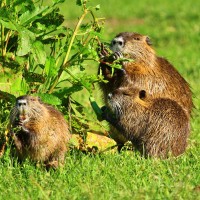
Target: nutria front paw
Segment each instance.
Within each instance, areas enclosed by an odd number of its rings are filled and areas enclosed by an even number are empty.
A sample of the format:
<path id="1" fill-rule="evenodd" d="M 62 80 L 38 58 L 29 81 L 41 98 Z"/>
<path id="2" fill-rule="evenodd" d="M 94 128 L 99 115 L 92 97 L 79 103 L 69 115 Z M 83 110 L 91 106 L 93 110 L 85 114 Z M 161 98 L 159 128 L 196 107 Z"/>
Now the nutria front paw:
<path id="1" fill-rule="evenodd" d="M 113 57 L 114 61 L 115 60 L 122 58 L 123 58 L 123 56 L 122 52 L 118 51 L 116 52 L 114 52 Z"/>
<path id="2" fill-rule="evenodd" d="M 99 56 L 101 60 L 104 60 L 104 58 L 109 56 L 109 53 L 107 49 L 105 48 L 103 43 L 101 43 L 101 44 L 97 51 L 98 52 L 98 56 Z"/>
<path id="3" fill-rule="evenodd" d="M 17 127 L 21 127 L 23 123 L 19 118 L 15 118 L 17 119 L 14 121 L 14 126 Z"/>

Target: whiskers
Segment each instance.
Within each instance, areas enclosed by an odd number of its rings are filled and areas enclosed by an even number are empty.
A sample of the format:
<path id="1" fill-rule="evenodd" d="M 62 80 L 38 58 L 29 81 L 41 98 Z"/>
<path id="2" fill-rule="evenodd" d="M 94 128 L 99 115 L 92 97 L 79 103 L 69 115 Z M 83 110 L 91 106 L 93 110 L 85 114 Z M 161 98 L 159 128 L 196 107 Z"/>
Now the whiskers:
<path id="1" fill-rule="evenodd" d="M 16 106 L 12 108 L 10 112 L 10 116 L 16 116 L 18 112 L 18 110 Z"/>
<path id="2" fill-rule="evenodd" d="M 31 108 L 27 110 L 27 115 L 30 117 L 34 116 L 35 120 L 36 119 L 40 118 L 41 114 L 41 109 L 37 107 L 38 108 L 32 107 Z"/>
<path id="3" fill-rule="evenodd" d="M 35 120 L 36 119 L 40 119 L 41 113 L 41 108 L 39 107 L 33 107 L 29 108 L 31 107 L 25 107 L 27 108 L 22 110 L 20 109 L 16 106 L 15 106 L 11 109 L 10 114 L 10 121 L 13 126 L 16 122 L 17 121 L 21 121 L 21 123 L 29 121 L 30 117 L 31 118 L 33 119 L 33 115 Z"/>
<path id="4" fill-rule="evenodd" d="M 19 112 L 16 106 L 12 108 L 10 112 L 10 122 L 13 124 L 15 122 L 16 118 L 17 116 L 18 118 Z"/>

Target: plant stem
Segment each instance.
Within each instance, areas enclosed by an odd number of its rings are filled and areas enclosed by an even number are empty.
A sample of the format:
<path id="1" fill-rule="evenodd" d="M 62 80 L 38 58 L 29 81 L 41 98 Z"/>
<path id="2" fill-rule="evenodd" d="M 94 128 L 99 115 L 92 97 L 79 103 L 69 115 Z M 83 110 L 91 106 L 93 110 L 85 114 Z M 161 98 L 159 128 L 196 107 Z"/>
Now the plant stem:
<path id="1" fill-rule="evenodd" d="M 77 34 L 79 28 L 82 22 L 86 15 L 87 15 L 88 11 L 89 10 L 85 9 L 84 12 L 78 22 L 76 26 L 73 34 L 71 38 L 71 41 L 70 41 L 68 49 L 66 55 L 65 59 L 63 63 L 63 70 L 66 66 L 66 62 L 67 63 L 70 52 L 75 38 Z"/>
<path id="2" fill-rule="evenodd" d="M 4 57 L 4 27 L 1 23 L 1 45 L 2 57 Z"/>
<path id="3" fill-rule="evenodd" d="M 4 54 L 4 27 L 1 23 L 1 49 L 2 57 L 6 56 Z M 6 5 L 6 1 L 2 1 L 1 4 L 1 8 Z"/>
<path id="4" fill-rule="evenodd" d="M 9 30 L 5 38 L 5 42 L 6 40 L 5 44 L 3 52 L 4 52 L 4 55 L 6 55 L 8 43 L 11 35 L 13 33 L 11 32 L 13 31 Z"/>
<path id="5" fill-rule="evenodd" d="M 60 77 L 62 74 L 62 73 L 67 66 L 70 53 L 73 43 L 78 31 L 81 24 L 86 15 L 87 15 L 88 11 L 87 9 L 84 9 L 84 11 L 77 24 L 74 31 L 70 41 L 68 49 L 63 63 L 59 71 L 58 70 L 58 74 L 55 79 L 52 86 L 51 87 L 49 91 L 49 93 L 50 95 L 53 91 L 55 87 L 58 82 Z"/>

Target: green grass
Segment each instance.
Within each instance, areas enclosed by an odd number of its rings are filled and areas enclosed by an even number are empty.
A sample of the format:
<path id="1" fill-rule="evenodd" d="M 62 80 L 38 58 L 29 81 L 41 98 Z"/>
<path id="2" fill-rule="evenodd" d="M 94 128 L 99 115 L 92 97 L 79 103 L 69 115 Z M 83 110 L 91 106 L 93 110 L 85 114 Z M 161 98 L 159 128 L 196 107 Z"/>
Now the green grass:
<path id="1" fill-rule="evenodd" d="M 198 199 L 199 192 L 195 188 L 199 183 L 200 174 L 196 172 L 200 170 L 197 156 L 199 148 L 195 151 L 190 149 L 186 155 L 176 159 L 163 160 L 145 159 L 135 153 L 126 151 L 119 154 L 116 153 L 112 154 L 85 155 L 81 153 L 73 152 L 67 156 L 65 167 L 59 170 L 47 172 L 41 168 L 35 167 L 28 162 L 23 163 L 21 166 L 15 162 L 11 164 L 10 159 L 5 160 L 1 163 L 0 170 L 1 177 L 0 180 L 1 199 L 30 199 L 98 199 L 102 200 L 107 199 Z"/>
<path id="2" fill-rule="evenodd" d="M 10 159 L 8 155 L 2 157 L 0 163 L 0 199 L 82 199 L 106 199 L 115 199 L 119 200 L 124 199 L 170 199 L 187 200 L 200 199 L 200 136 L 199 132 L 200 128 L 200 118 L 199 114 L 200 108 L 200 58 L 199 54 L 200 46 L 200 14 L 199 9 L 200 5 L 200 1 L 190 1 L 178 0 L 174 1 L 152 0 L 151 1 L 145 0 L 138 1 L 134 0 L 97 0 L 90 3 L 93 4 L 101 4 L 101 9 L 97 15 L 106 18 L 104 34 L 104 40 L 108 41 L 114 37 L 118 32 L 127 31 L 132 31 L 146 34 L 150 36 L 159 55 L 167 58 L 179 71 L 190 84 L 194 95 L 194 103 L 196 107 L 194 111 L 192 122 L 192 129 L 186 153 L 182 156 L 166 160 L 144 159 L 134 152 L 111 153 L 92 155 L 87 155 L 77 152 L 72 152 L 67 155 L 64 168 L 54 171 L 47 171 L 32 164 L 27 161 L 20 165 L 14 160 Z M 61 10 L 65 17 L 67 26 L 73 26 L 80 14 L 79 10 L 74 1 L 67 0 Z M 86 101 L 83 93 L 79 95 L 80 101 Z M 96 73 L 98 66 L 94 66 L 92 73 Z M 0 128 L 1 131 L 5 130 L 4 123 Z"/>

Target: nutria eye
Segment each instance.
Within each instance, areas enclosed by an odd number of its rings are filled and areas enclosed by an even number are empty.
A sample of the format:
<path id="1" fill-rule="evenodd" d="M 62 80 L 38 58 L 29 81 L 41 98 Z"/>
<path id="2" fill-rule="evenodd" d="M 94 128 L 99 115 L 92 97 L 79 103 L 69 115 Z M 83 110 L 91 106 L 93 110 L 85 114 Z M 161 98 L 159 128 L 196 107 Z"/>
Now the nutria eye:
<path id="1" fill-rule="evenodd" d="M 136 40 L 140 40 L 140 38 L 136 37 L 138 38 L 133 38 Z"/>
<path id="2" fill-rule="evenodd" d="M 119 45 L 122 46 L 123 44 L 123 42 L 121 41 L 119 41 Z"/>
<path id="3" fill-rule="evenodd" d="M 140 99 L 144 99 L 146 96 L 146 91 L 145 90 L 141 90 L 139 93 L 139 97 Z"/>
<path id="4" fill-rule="evenodd" d="M 112 40 L 112 44 L 115 45 L 116 43 L 115 39 L 113 42 Z"/>

